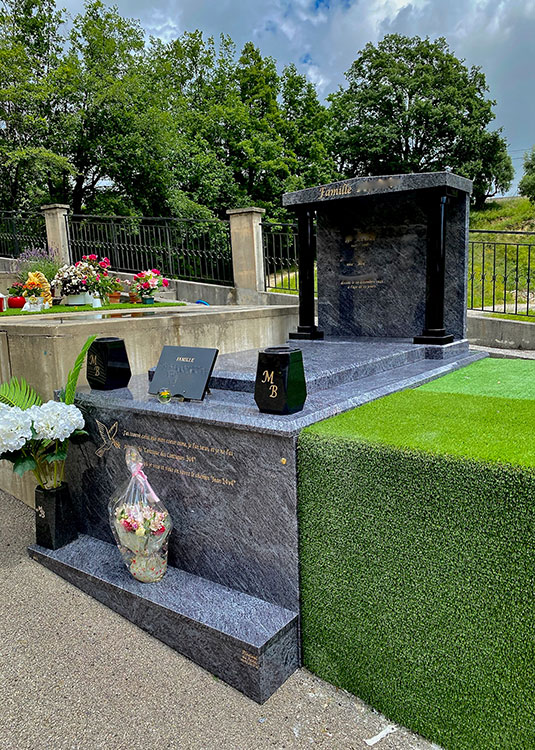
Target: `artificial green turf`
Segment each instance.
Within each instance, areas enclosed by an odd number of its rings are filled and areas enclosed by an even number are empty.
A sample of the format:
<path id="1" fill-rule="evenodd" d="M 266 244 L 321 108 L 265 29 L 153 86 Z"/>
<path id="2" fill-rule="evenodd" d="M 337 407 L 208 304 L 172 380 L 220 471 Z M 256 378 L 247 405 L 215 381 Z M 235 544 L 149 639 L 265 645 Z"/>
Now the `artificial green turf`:
<path id="1" fill-rule="evenodd" d="M 151 305 L 124 303 L 105 305 L 99 308 L 94 308 L 90 305 L 71 306 L 63 305 L 58 305 L 46 310 L 31 312 L 28 311 L 24 312 L 19 309 L 8 309 L 0 313 L 0 317 L 6 316 L 18 316 L 22 318 L 31 315 L 41 315 L 63 313 L 86 312 L 90 311 L 95 312 L 113 310 L 138 309 L 150 309 L 156 307 L 167 307 L 177 305 L 183 305 L 186 303 L 171 301 L 163 303 L 154 303 Z"/>
<path id="2" fill-rule="evenodd" d="M 395 394 L 302 430 L 298 442 L 298 486 L 303 650 L 305 666 L 323 678 L 358 695 L 393 720 L 402 723 L 447 748 L 462 750 L 535 748 L 535 643 L 534 632 L 535 538 L 535 401 L 532 383 L 535 363 L 513 360 L 484 360 L 412 391 Z"/>
<path id="3" fill-rule="evenodd" d="M 535 400 L 535 361 L 531 360 L 512 359 L 486 358 L 430 382 L 418 388 L 417 392 L 452 393 L 491 396 L 502 398 L 515 399 Z"/>

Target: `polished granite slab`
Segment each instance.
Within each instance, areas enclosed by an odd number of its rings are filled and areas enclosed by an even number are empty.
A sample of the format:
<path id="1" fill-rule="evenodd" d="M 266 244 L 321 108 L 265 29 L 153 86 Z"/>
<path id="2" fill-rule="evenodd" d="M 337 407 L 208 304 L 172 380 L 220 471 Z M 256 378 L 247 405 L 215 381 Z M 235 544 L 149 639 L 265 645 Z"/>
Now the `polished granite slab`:
<path id="1" fill-rule="evenodd" d="M 301 341 L 297 347 L 295 340 L 290 347 L 302 350 L 307 390 L 309 394 L 347 383 L 407 364 L 424 359 L 449 359 L 459 354 L 468 353 L 469 347 L 467 340 L 460 340 L 445 346 L 430 346 L 413 344 L 410 339 L 374 338 L 364 337 L 348 340 L 333 337 L 318 341 Z M 249 350 L 222 355 L 218 358 L 209 386 L 216 389 L 254 392 L 258 350 Z"/>
<path id="2" fill-rule="evenodd" d="M 297 613 L 277 606 L 175 568 L 170 567 L 163 580 L 155 584 L 140 583 L 131 577 L 119 556 L 115 546 L 83 534 L 75 541 L 55 552 L 33 544 L 29 549 L 30 555 L 45 566 L 203 667 L 258 702 L 263 703 L 298 666 Z"/>

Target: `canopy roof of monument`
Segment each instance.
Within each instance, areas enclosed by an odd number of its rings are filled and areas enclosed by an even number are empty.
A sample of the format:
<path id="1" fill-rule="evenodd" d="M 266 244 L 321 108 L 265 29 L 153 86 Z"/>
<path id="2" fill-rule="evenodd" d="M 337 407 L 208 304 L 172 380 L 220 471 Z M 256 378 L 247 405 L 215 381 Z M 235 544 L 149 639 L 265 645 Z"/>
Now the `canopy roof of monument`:
<path id="1" fill-rule="evenodd" d="M 283 206 L 290 207 L 301 205 L 323 203 L 328 201 L 352 199 L 368 196 L 418 190 L 434 189 L 444 187 L 457 190 L 471 194 L 473 184 L 471 180 L 449 172 L 434 172 L 430 173 L 421 173 L 359 177 L 284 194 L 282 200 Z"/>

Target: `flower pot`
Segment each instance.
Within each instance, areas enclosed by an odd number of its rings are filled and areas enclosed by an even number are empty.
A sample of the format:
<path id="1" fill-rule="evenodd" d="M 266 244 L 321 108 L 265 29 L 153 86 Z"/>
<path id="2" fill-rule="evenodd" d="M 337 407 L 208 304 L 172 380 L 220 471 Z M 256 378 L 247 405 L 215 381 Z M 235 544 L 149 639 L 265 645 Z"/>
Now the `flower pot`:
<path id="1" fill-rule="evenodd" d="M 77 306 L 84 305 L 92 305 L 93 299 L 93 295 L 89 292 L 73 295 L 69 295 L 65 296 L 64 300 L 64 304 L 67 305 Z"/>
<path id="2" fill-rule="evenodd" d="M 115 293 L 110 293 L 108 296 L 108 303 L 111 304 L 119 304 L 120 302 L 121 296 L 121 292 L 117 292 Z"/>
<path id="3" fill-rule="evenodd" d="M 96 295 L 93 295 L 92 302 L 92 304 L 91 302 L 93 308 L 101 308 L 102 306 L 102 302 L 100 296 Z"/>
<path id="4" fill-rule="evenodd" d="M 155 300 L 154 301 L 154 297 L 150 296 L 145 296 L 143 297 L 142 298 L 142 303 L 145 304 L 154 304 Z"/>
<path id="5" fill-rule="evenodd" d="M 13 296 L 8 298 L 8 307 L 14 309 L 20 309 L 24 306 L 26 302 L 26 298 L 22 296 Z"/>
<path id="6" fill-rule="evenodd" d="M 130 291 L 129 296 L 130 303 L 139 303 L 141 302 L 141 298 L 136 294 L 131 292 Z"/>
<path id="7" fill-rule="evenodd" d="M 36 544 L 49 549 L 57 549 L 75 540 L 78 536 L 76 528 L 75 518 L 67 483 L 62 483 L 59 487 L 51 489 L 44 489 L 39 486 L 35 488 L 36 534 Z"/>

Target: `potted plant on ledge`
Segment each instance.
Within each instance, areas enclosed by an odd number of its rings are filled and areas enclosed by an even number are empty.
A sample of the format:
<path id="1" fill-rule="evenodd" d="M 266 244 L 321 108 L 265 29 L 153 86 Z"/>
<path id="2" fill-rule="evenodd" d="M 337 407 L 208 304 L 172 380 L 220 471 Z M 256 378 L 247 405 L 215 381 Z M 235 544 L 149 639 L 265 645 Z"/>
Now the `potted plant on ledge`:
<path id="1" fill-rule="evenodd" d="M 47 548 L 56 549 L 74 540 L 78 536 L 68 486 L 64 481 L 65 462 L 70 439 L 85 435 L 83 415 L 74 404 L 74 400 L 78 378 L 88 349 L 97 336 L 92 336 L 87 339 L 67 378 L 67 383 L 58 401 L 50 400 L 44 403 L 39 395 L 22 379 L 13 378 L 0 386 L 0 459 L 5 459 L 13 463 L 13 471 L 20 476 L 30 470 L 38 482 L 35 491 L 36 529 L 36 543 Z"/>
<path id="2" fill-rule="evenodd" d="M 24 290 L 24 282 L 14 282 L 8 289 L 8 297 L 7 304 L 9 308 L 14 309 L 19 309 L 23 308 L 26 302 L 26 299 L 23 294 Z"/>
<path id="3" fill-rule="evenodd" d="M 134 276 L 132 282 L 130 282 L 130 296 L 134 295 L 140 298 L 143 304 L 153 304 L 155 294 L 158 289 L 167 288 L 169 285 L 169 280 L 163 277 L 161 273 L 158 269 L 150 269 L 152 270 L 142 271 Z"/>

